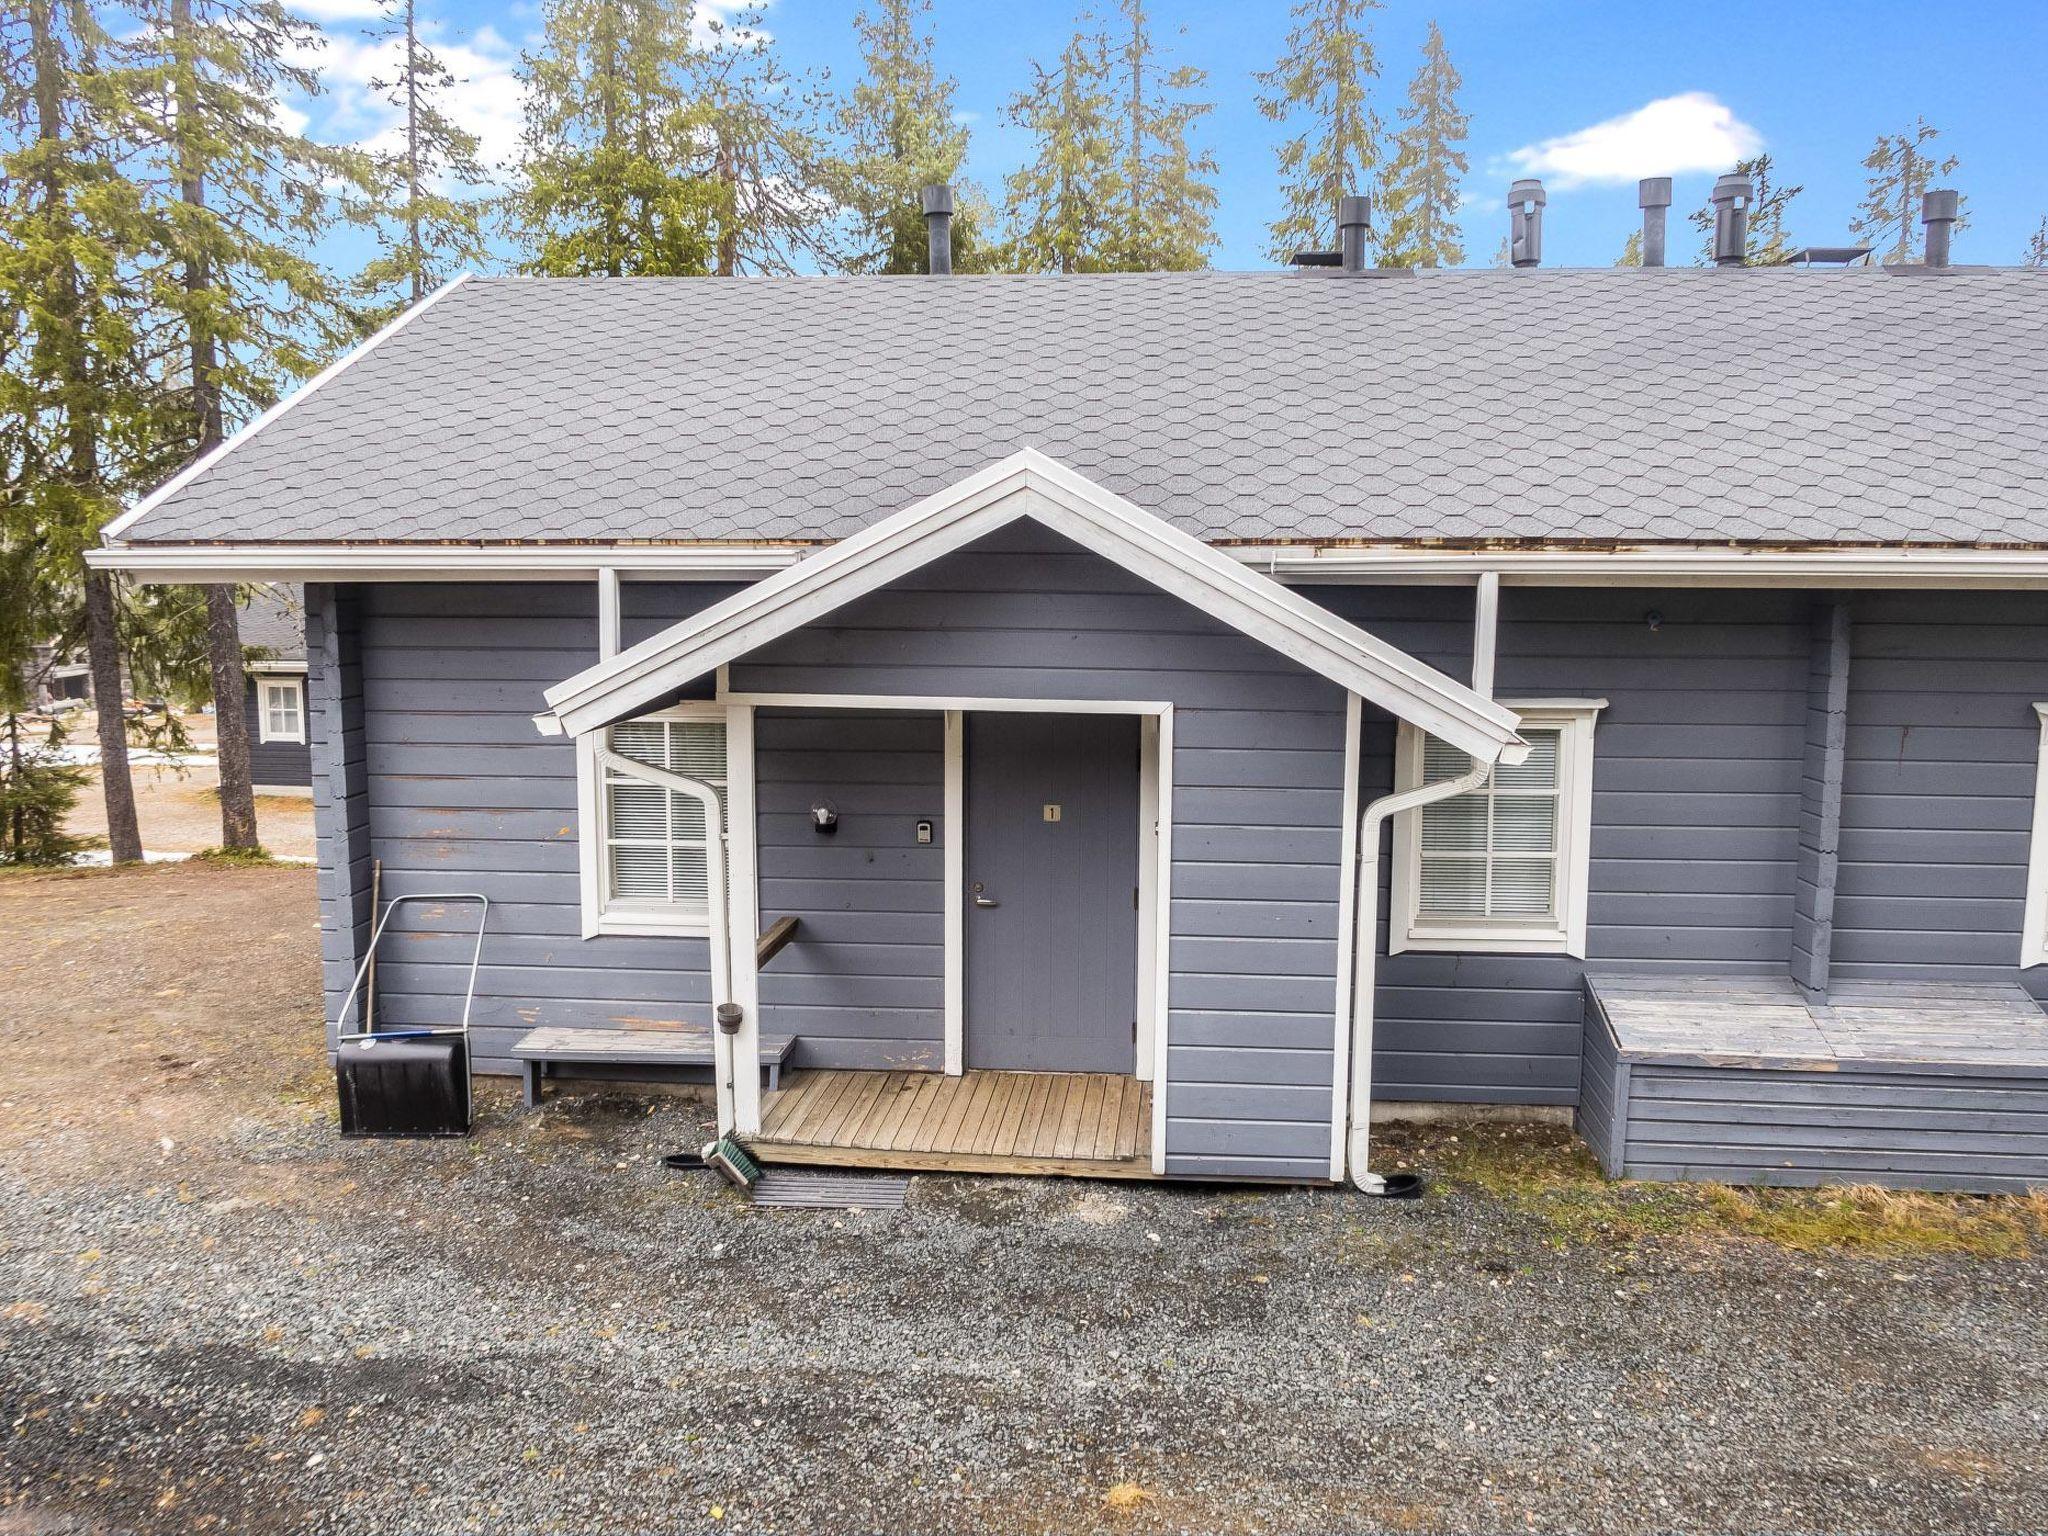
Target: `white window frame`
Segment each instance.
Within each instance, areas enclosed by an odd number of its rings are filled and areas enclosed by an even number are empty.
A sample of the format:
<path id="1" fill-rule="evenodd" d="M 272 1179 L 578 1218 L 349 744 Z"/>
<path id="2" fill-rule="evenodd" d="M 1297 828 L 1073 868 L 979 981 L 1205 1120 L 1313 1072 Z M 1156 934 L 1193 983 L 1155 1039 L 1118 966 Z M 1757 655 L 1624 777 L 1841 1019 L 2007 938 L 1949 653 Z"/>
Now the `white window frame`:
<path id="1" fill-rule="evenodd" d="M 1394 819 L 1389 954 L 1411 951 L 1522 954 L 1564 954 L 1583 959 L 1586 955 L 1595 723 L 1607 700 L 1503 700 L 1527 728 L 1560 730 L 1556 923 L 1531 923 L 1525 920 L 1423 917 L 1419 910 L 1422 808 L 1402 813 Z M 1424 730 L 1403 719 L 1400 723 L 1395 756 L 1396 791 L 1418 787 L 1423 781 Z"/>
<path id="2" fill-rule="evenodd" d="M 2048 963 L 2048 702 L 2033 705 L 2039 724 L 2036 778 L 2027 873 L 2027 883 L 2019 964 L 2023 969 Z"/>
<path id="3" fill-rule="evenodd" d="M 669 915 L 644 905 L 614 906 L 609 897 L 609 826 L 605 776 L 598 754 L 608 741 L 608 730 L 597 730 L 577 738 L 578 842 L 583 938 L 617 935 L 636 936 L 711 937 L 710 916 Z M 636 720 L 702 719 L 715 721 L 727 727 L 724 783 L 719 788 L 725 803 L 726 821 L 730 823 L 734 809 L 732 782 L 734 743 L 726 705 L 717 701 L 692 701 L 632 717 Z"/>
<path id="4" fill-rule="evenodd" d="M 274 742 L 303 744 L 307 742 L 305 690 L 302 679 L 295 676 L 254 674 L 257 691 L 259 742 L 265 744 Z M 270 723 L 269 690 L 274 688 L 290 689 L 293 697 L 293 712 L 298 728 L 290 733 L 274 731 Z"/>

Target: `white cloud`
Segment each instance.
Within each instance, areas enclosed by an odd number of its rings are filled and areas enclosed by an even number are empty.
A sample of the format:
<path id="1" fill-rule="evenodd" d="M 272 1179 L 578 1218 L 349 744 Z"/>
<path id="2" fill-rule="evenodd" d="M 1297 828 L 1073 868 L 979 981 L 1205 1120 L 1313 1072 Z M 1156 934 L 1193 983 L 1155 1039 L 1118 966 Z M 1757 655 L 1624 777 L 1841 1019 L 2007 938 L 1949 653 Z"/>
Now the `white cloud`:
<path id="1" fill-rule="evenodd" d="M 479 159 L 492 171 L 514 159 L 522 126 L 522 91 L 517 75 L 518 49 L 486 25 L 467 38 L 455 38 L 439 28 L 427 28 L 425 40 L 456 78 L 440 99 L 441 107 L 457 125 L 476 135 L 480 142 Z M 327 142 L 352 144 L 380 152 L 399 147 L 400 112 L 377 91 L 371 82 L 396 78 L 402 61 L 403 44 L 400 38 L 374 38 L 337 31 L 326 34 L 324 47 L 307 61 L 319 70 L 324 90 L 313 106 L 319 117 L 318 137 Z M 311 9 L 303 0 L 293 0 L 300 10 Z"/>
<path id="2" fill-rule="evenodd" d="M 379 19 L 384 12 L 377 0 L 291 0 L 290 7 L 294 12 L 320 22 L 351 21 L 371 21 Z"/>
<path id="3" fill-rule="evenodd" d="M 1512 168 L 1524 174 L 1551 177 L 1561 188 L 1591 183 L 1627 183 L 1644 176 L 1730 169 L 1736 160 L 1754 155 L 1763 145 L 1763 136 L 1710 93 L 1689 92 L 1655 100 L 1636 110 L 1565 135 L 1515 149 L 1506 157 Z"/>
<path id="4" fill-rule="evenodd" d="M 319 98 L 279 105 L 297 121 L 304 122 L 310 111 L 317 139 L 379 151 L 397 150 L 401 125 L 398 111 L 371 84 L 397 76 L 403 45 L 397 38 L 372 38 L 347 23 L 373 21 L 384 15 L 376 0 L 287 0 L 294 12 L 330 24 L 319 41 L 295 60 L 319 71 L 324 90 Z M 457 78 L 439 100 L 448 117 L 480 139 L 479 159 L 494 175 L 517 159 L 523 125 L 523 91 L 518 76 L 520 48 L 488 24 L 461 38 L 445 26 L 423 25 L 424 40 Z M 762 0 L 697 0 L 691 26 L 699 47 L 734 46 L 772 35 L 742 23 L 769 8 Z M 507 8 L 512 14 L 537 18 L 540 7 L 522 1 Z"/>
<path id="5" fill-rule="evenodd" d="M 744 46 L 756 40 L 773 41 L 773 34 L 758 27 L 750 27 L 745 23 L 765 12 L 773 0 L 697 0 L 691 15 L 691 37 L 699 48 Z"/>

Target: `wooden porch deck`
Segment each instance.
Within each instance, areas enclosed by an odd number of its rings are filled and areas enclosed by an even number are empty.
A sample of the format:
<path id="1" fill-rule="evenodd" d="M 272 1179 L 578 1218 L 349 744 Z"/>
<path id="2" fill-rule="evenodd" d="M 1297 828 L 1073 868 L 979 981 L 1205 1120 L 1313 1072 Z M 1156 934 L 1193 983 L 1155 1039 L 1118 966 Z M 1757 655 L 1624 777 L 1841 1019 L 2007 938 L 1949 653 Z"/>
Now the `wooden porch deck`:
<path id="1" fill-rule="evenodd" d="M 1152 1085 L 1120 1074 L 1053 1074 L 971 1071 L 956 1077 L 932 1072 L 807 1070 L 789 1075 L 788 1085 L 763 1097 L 762 1132 L 747 1142 L 761 1162 L 916 1170 L 1150 1179 Z"/>
<path id="2" fill-rule="evenodd" d="M 1853 983 L 1839 985 L 1825 998 L 1808 998 L 1785 977 L 1648 976 L 1588 974 L 1577 1127 L 1611 1176 L 1793 1185 L 1874 1183 L 1893 1187 L 1988 1192 L 2048 1187 L 2048 1014 L 2017 984 Z"/>

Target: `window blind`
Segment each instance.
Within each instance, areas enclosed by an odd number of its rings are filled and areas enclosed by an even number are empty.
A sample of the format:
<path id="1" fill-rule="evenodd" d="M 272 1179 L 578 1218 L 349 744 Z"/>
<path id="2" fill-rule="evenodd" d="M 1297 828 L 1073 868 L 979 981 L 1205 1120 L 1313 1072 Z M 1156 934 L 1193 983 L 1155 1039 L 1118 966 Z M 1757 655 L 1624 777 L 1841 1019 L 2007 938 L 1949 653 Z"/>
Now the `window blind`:
<path id="1" fill-rule="evenodd" d="M 1524 729 L 1532 753 L 1522 765 L 1496 767 L 1488 782 L 1478 789 L 1422 808 L 1418 911 L 1422 916 L 1535 920 L 1556 918 L 1558 902 L 1561 728 Z M 1472 759 L 1432 737 L 1426 739 L 1423 754 L 1423 782 L 1438 783 L 1468 772 Z"/>
<path id="2" fill-rule="evenodd" d="M 708 855 L 704 809 L 696 799 L 607 770 L 605 777 L 608 892 L 611 903 L 678 909 L 683 915 L 705 915 L 708 910 Z M 721 717 L 659 718 L 625 722 L 610 728 L 609 739 L 612 750 L 627 758 L 706 782 L 718 791 L 722 818 L 727 774 L 725 726 Z"/>

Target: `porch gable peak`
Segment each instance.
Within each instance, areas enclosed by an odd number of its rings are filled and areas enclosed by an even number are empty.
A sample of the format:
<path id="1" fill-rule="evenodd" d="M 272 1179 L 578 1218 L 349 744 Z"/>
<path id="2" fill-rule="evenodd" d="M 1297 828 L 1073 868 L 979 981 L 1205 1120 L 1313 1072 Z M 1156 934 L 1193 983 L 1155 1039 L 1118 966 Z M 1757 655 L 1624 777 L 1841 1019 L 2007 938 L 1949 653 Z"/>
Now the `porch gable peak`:
<path id="1" fill-rule="evenodd" d="M 1019 519 L 1030 519 L 1482 761 L 1519 761 L 1526 753 L 1512 712 L 1033 448 L 1027 448 L 547 689 L 547 710 L 534 718 L 542 731 L 581 735 L 646 710 L 688 683 Z"/>

